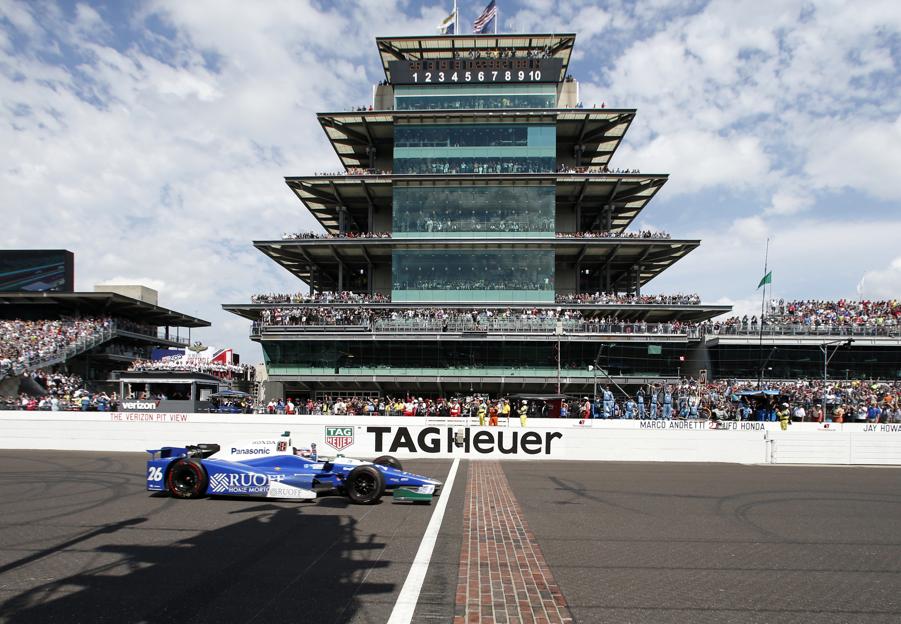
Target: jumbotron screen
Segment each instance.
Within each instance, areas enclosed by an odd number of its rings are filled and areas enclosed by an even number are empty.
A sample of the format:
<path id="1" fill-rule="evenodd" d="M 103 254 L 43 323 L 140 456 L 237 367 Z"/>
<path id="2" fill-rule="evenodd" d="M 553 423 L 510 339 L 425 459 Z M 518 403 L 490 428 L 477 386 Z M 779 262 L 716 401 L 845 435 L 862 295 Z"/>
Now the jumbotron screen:
<path id="1" fill-rule="evenodd" d="M 74 254 L 66 250 L 0 250 L 0 292 L 74 292 Z"/>

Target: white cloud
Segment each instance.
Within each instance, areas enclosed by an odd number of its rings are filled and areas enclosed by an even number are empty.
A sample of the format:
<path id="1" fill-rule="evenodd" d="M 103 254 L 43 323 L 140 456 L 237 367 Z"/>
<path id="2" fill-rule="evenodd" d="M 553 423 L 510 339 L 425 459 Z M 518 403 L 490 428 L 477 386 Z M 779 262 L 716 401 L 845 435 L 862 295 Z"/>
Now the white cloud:
<path id="1" fill-rule="evenodd" d="M 892 121 L 881 122 L 855 119 L 853 115 L 840 119 L 829 119 L 810 128 L 810 140 L 805 171 L 818 187 L 828 189 L 854 188 L 873 196 L 886 199 L 901 199 L 901 186 L 898 182 L 898 176 L 901 171 L 901 114 Z"/>
<path id="2" fill-rule="evenodd" d="M 863 276 L 857 286 L 857 293 L 860 298 L 878 300 L 901 299 L 901 256 L 893 259 L 885 269 L 867 271 Z"/>
<path id="3" fill-rule="evenodd" d="M 725 185 L 740 189 L 756 184 L 765 176 L 769 168 L 769 161 L 756 137 L 739 135 L 724 137 L 713 133 L 687 130 L 660 135 L 651 141 L 637 148 L 626 145 L 616 157 L 615 164 L 629 168 L 636 167 L 645 172 L 670 173 L 671 179 L 667 186 L 667 192 L 674 194 L 688 193 L 714 186 Z"/>

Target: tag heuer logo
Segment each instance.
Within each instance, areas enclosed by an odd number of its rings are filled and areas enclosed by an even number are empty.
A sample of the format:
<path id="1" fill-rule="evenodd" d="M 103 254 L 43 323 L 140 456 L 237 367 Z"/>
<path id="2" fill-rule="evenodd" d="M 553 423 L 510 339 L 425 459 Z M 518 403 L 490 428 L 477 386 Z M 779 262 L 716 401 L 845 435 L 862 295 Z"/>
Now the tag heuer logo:
<path id="1" fill-rule="evenodd" d="M 354 438 L 353 426 L 343 426 L 339 427 L 327 426 L 325 429 L 325 443 L 330 446 L 339 451 L 343 450 L 353 444 Z"/>

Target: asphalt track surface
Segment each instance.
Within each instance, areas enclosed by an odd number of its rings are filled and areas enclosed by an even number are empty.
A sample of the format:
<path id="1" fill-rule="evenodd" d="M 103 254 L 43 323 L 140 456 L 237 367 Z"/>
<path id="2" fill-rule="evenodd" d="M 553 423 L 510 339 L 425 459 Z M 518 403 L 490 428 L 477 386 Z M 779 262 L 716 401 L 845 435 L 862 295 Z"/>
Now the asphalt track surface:
<path id="1" fill-rule="evenodd" d="M 643 464 L 513 461 L 502 464 L 512 489 L 577 622 L 818 622 L 901 622 L 901 470 L 893 468 L 743 466 L 715 464 Z M 435 508 L 391 503 L 390 498 L 375 506 L 353 506 L 338 496 L 300 503 L 228 498 L 180 501 L 144 491 L 144 454 L 0 451 L 0 622 L 386 622 Z M 454 609 L 467 463 L 461 463 L 413 622 L 450 622 Z M 444 479 L 450 460 L 404 461 L 406 469 Z"/>

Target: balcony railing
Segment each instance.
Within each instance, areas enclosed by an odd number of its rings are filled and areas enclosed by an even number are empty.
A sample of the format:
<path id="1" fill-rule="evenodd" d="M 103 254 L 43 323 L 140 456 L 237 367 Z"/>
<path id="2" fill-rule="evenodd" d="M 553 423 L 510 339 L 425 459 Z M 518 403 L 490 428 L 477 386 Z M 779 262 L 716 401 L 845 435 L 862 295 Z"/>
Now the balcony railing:
<path id="1" fill-rule="evenodd" d="M 545 319 L 525 320 L 488 319 L 482 320 L 461 319 L 445 320 L 419 319 L 403 319 L 399 320 L 377 320 L 371 323 L 347 324 L 303 324 L 293 325 L 254 323 L 250 334 L 258 336 L 265 332 L 271 334 L 326 333 L 374 333 L 397 334 L 448 333 L 519 333 L 542 334 L 628 334 L 651 335 L 683 335 L 693 339 L 698 337 L 697 328 L 668 323 L 619 323 Z"/>
<path id="2" fill-rule="evenodd" d="M 760 325 L 747 323 L 739 325 L 722 325 L 718 327 L 709 324 L 700 328 L 707 337 L 720 336 L 753 336 L 776 337 L 787 337 L 791 336 L 804 337 L 880 337 L 901 338 L 901 326 L 895 325 L 871 326 L 849 325 L 825 325 L 815 326 L 800 324 L 765 324 L 761 330 Z"/>

